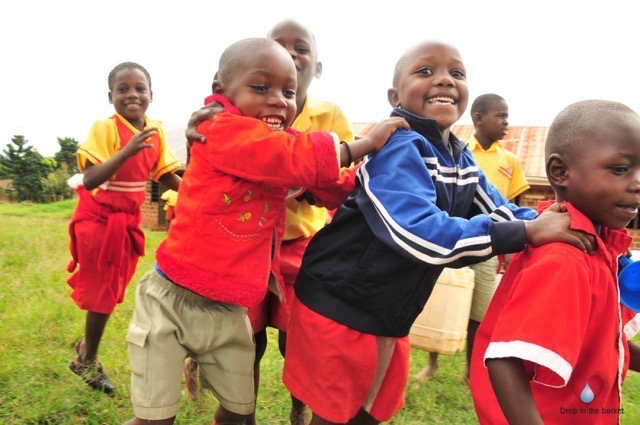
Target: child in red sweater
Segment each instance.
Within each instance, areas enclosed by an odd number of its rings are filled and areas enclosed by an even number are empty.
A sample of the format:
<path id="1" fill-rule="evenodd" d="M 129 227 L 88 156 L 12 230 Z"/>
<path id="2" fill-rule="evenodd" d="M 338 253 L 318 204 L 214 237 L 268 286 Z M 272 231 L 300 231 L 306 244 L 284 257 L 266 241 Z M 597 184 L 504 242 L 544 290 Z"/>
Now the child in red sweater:
<path id="1" fill-rule="evenodd" d="M 254 410 L 253 364 L 255 355 L 251 327 L 245 311 L 264 298 L 267 289 L 280 296 L 284 295 L 278 260 L 279 248 L 283 230 L 285 199 L 307 190 L 321 203 L 334 208 L 355 188 L 353 170 L 340 170 L 349 160 L 379 149 L 396 129 L 409 127 L 403 118 L 391 118 L 379 124 L 368 137 L 345 147 L 326 132 L 297 133 L 288 129 L 296 113 L 296 69 L 288 51 L 271 39 L 255 38 L 236 42 L 222 54 L 212 100 L 223 104 L 225 111 L 198 125 L 198 131 L 207 138 L 207 143 L 194 145 L 179 193 L 176 217 L 165 240 L 157 250 L 155 268 L 139 283 L 135 309 L 128 335 L 135 417 L 128 424 L 171 424 L 177 415 L 183 362 L 187 355 L 197 361 L 202 375 L 220 402 L 214 418 L 217 422 L 240 423 Z"/>

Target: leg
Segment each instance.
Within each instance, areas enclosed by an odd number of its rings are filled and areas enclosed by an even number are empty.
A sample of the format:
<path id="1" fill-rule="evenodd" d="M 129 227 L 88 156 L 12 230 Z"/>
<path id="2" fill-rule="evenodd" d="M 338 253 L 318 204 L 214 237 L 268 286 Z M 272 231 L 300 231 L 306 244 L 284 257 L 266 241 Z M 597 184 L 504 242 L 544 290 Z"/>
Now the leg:
<path id="1" fill-rule="evenodd" d="M 290 420 L 292 425 L 305 425 L 309 424 L 310 418 L 309 410 L 306 407 L 302 401 L 291 395 L 291 401 L 292 405 L 290 413 Z M 286 352 L 286 348 L 287 332 L 280 330 L 279 335 L 278 343 L 280 352 L 284 359 Z"/>
<path id="2" fill-rule="evenodd" d="M 467 337 L 466 358 L 466 370 L 463 382 L 468 385 L 470 377 L 470 366 L 472 355 L 474 340 L 477 330 L 480 324 L 480 322 L 470 319 L 468 323 Z"/>
<path id="3" fill-rule="evenodd" d="M 85 335 L 75 346 L 76 356 L 69 366 L 72 372 L 81 377 L 90 386 L 94 389 L 104 392 L 111 395 L 115 389 L 113 384 L 103 370 L 102 366 L 97 360 L 98 348 L 105 328 L 111 314 L 103 314 L 88 311 L 86 316 L 85 325 Z"/>
<path id="4" fill-rule="evenodd" d="M 267 345 L 267 334 L 266 329 L 254 334 L 255 348 L 255 358 L 253 371 L 254 387 L 254 392 L 257 400 L 260 378 L 260 362 L 266 351 Z M 255 410 L 247 417 L 246 422 L 247 425 L 256 425 Z M 220 421 L 216 420 L 216 424 L 220 425 Z"/>
<path id="5" fill-rule="evenodd" d="M 364 409 L 360 409 L 356 416 L 347 423 L 350 425 L 376 425 L 381 423 L 376 420 L 368 413 Z"/>
<path id="6" fill-rule="evenodd" d="M 429 364 L 425 368 L 415 375 L 415 378 L 423 380 L 428 380 L 435 375 L 439 367 L 438 353 L 434 352 L 429 352 Z"/>
<path id="7" fill-rule="evenodd" d="M 86 316 L 85 325 L 85 335 L 82 342 L 79 347 L 78 360 L 84 363 L 92 363 L 97 361 L 98 350 L 105 328 L 110 316 L 109 314 L 102 314 L 88 311 Z"/>
<path id="8" fill-rule="evenodd" d="M 226 409 L 220 405 L 215 412 L 214 421 L 213 425 L 242 425 L 246 424 L 250 417 L 250 415 L 242 415 L 234 413 Z"/>

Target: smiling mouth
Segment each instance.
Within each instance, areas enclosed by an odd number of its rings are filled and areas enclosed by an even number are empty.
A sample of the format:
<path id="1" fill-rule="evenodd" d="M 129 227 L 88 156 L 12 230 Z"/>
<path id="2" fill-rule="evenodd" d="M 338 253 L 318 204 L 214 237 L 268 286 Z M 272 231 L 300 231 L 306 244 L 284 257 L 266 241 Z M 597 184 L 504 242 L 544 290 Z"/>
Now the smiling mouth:
<path id="1" fill-rule="evenodd" d="M 427 99 L 428 104 L 443 105 L 452 105 L 456 104 L 456 102 L 453 98 L 445 96 L 439 96 Z"/>
<path id="2" fill-rule="evenodd" d="M 283 121 L 285 121 L 281 118 L 275 117 L 261 117 L 263 118 L 259 118 L 264 122 L 272 129 L 277 130 L 281 130 L 283 127 Z"/>

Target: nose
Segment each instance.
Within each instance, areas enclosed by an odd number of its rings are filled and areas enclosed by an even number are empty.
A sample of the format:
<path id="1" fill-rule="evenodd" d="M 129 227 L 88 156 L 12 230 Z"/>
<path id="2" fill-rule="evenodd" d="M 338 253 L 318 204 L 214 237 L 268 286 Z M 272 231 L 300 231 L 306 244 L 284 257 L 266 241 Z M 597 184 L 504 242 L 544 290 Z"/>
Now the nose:
<path id="1" fill-rule="evenodd" d="M 285 98 L 283 94 L 281 93 L 275 93 L 269 97 L 268 103 L 269 105 L 277 107 L 282 108 L 286 107 L 287 103 Z"/>
<path id="2" fill-rule="evenodd" d="M 640 193 L 640 169 L 636 169 L 636 170 L 633 174 L 633 178 L 630 184 L 630 190 L 633 192 Z"/>
<path id="3" fill-rule="evenodd" d="M 451 87 L 455 85 L 455 82 L 451 75 L 447 72 L 443 71 L 437 73 L 434 80 L 434 83 L 439 86 L 451 86 Z"/>

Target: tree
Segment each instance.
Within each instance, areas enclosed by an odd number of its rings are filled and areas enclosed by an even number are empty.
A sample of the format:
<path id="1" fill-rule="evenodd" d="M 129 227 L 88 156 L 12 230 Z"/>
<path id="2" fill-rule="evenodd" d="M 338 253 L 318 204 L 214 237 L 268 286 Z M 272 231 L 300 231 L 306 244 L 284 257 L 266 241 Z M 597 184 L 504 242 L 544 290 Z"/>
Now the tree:
<path id="1" fill-rule="evenodd" d="M 75 174 L 79 172 L 77 165 L 76 152 L 79 146 L 79 142 L 72 138 L 59 138 L 57 139 L 60 146 L 60 150 L 55 154 L 54 158 L 58 164 L 57 167 L 61 169 L 62 164 L 66 164 L 68 172 L 71 175 Z"/>
<path id="2" fill-rule="evenodd" d="M 40 153 L 32 147 L 28 145 L 28 141 L 21 135 L 15 135 L 12 140 L 12 144 L 8 144 L 0 155 L 0 177 L 12 179 L 16 194 L 17 199 L 20 201 L 30 200 L 31 201 L 39 201 L 42 196 L 42 179 L 46 179 L 49 172 L 53 171 L 51 161 L 46 161 Z"/>

